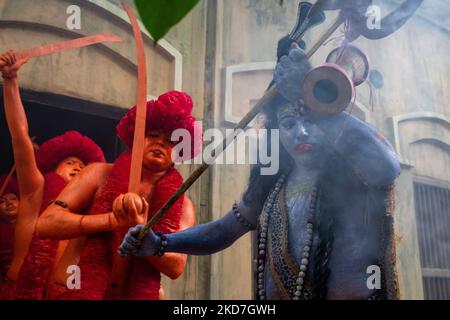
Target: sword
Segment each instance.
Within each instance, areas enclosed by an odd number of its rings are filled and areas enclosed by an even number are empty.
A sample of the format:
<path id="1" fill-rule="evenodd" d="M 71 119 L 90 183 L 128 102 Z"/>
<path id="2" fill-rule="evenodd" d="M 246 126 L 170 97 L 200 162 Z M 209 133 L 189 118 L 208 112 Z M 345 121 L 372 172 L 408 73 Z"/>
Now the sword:
<path id="1" fill-rule="evenodd" d="M 106 42 L 121 42 L 124 40 L 122 38 L 116 35 L 106 34 L 96 34 L 75 39 L 67 41 L 64 41 L 42 46 L 36 48 L 28 49 L 21 51 L 16 54 L 19 59 L 28 58 L 33 58 L 48 55 L 73 49 L 87 46 L 99 43 Z M 6 62 L 0 60 L 0 67 L 6 65 Z"/>
<path id="2" fill-rule="evenodd" d="M 141 179 L 145 137 L 147 92 L 147 68 L 145 50 L 143 38 L 136 18 L 132 10 L 126 3 L 122 5 L 130 20 L 135 40 L 137 53 L 138 79 L 136 116 L 130 171 L 128 191 L 129 192 L 138 194 Z M 113 267 L 111 271 L 110 281 L 116 285 L 109 288 L 109 292 L 115 295 L 120 294 L 125 288 L 127 277 L 129 273 L 131 260 L 130 257 L 123 257 L 116 255 L 113 261 Z"/>
<path id="3" fill-rule="evenodd" d="M 145 134 L 146 118 L 147 88 L 147 69 L 145 52 L 143 38 L 136 18 L 130 8 L 127 4 L 122 4 L 129 17 L 132 26 L 136 44 L 137 54 L 138 77 L 137 100 L 135 127 L 132 152 L 128 192 L 138 193 L 141 178 L 142 168 L 143 154 Z"/>

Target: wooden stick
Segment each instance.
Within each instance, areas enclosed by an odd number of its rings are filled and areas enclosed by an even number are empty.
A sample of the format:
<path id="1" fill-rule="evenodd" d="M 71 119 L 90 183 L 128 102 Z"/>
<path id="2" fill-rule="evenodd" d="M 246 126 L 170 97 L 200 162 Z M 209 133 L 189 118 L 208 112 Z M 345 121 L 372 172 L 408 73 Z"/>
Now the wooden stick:
<path id="1" fill-rule="evenodd" d="M 170 208 L 190 187 L 202 174 L 210 165 L 211 161 L 207 161 L 207 163 L 203 162 L 203 164 L 193 172 L 190 176 L 169 199 L 152 217 L 141 231 L 139 235 L 139 239 L 142 239 L 148 231 Z M 220 145 L 213 150 L 213 161 L 217 158 L 236 137 L 239 129 L 244 129 L 261 110 L 263 106 L 267 103 L 270 98 L 274 96 L 277 92 L 276 86 L 274 84 L 258 102 L 241 120 L 235 127 L 233 133 L 224 139 Z M 327 31 L 322 34 L 318 41 L 316 42 L 306 54 L 309 59 L 320 47 L 337 29 L 344 21 L 339 15 Z"/>
<path id="2" fill-rule="evenodd" d="M 127 4 L 122 4 L 129 17 L 133 30 L 136 44 L 137 54 L 138 76 L 137 101 L 137 107 L 135 125 L 131 163 L 128 192 L 138 193 L 141 178 L 142 170 L 143 153 L 145 138 L 147 93 L 147 69 L 145 52 L 143 38 L 136 18 L 130 8 Z"/>

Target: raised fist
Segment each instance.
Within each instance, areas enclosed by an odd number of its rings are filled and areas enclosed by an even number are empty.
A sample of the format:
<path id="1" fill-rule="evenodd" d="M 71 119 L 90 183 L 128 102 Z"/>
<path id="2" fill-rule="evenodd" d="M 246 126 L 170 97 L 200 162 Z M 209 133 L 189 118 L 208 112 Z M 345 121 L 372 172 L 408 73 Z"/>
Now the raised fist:
<path id="1" fill-rule="evenodd" d="M 4 78 L 15 78 L 20 67 L 28 61 L 28 58 L 22 58 L 18 57 L 14 51 L 12 50 L 11 50 L 4 53 L 0 56 L 0 71 L 2 74 Z"/>
<path id="2" fill-rule="evenodd" d="M 298 47 L 297 43 L 293 43 L 289 54 L 282 57 L 276 67 L 274 74 L 274 79 L 279 93 L 291 102 L 296 102 L 300 99 L 302 94 L 301 89 L 303 80 L 305 76 L 312 68 L 312 67 L 304 51 Z"/>
<path id="3" fill-rule="evenodd" d="M 148 211 L 149 206 L 146 200 L 138 195 L 133 193 L 128 193 L 123 195 L 119 195 L 114 201 L 113 206 L 113 215 L 114 219 L 113 228 L 121 229 L 126 228 L 140 224 L 145 224 L 147 219 Z"/>

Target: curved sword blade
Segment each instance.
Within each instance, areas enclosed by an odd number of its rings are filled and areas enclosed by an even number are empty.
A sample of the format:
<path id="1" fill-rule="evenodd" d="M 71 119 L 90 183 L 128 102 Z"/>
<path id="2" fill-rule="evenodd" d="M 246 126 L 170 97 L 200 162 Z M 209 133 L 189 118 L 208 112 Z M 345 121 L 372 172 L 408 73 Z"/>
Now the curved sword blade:
<path id="1" fill-rule="evenodd" d="M 78 48 L 89 46 L 95 44 L 106 42 L 121 42 L 124 40 L 122 38 L 116 35 L 108 34 L 96 34 L 75 39 L 51 44 L 42 46 L 36 48 L 28 49 L 21 51 L 17 53 L 17 57 L 22 58 L 33 58 L 48 55 L 73 49 Z M 6 63 L 0 60 L 0 66 L 2 66 Z"/>
<path id="2" fill-rule="evenodd" d="M 138 22 L 131 9 L 126 3 L 123 6 L 130 19 L 135 39 L 137 54 L 138 76 L 137 101 L 137 106 L 132 154 L 129 182 L 129 192 L 139 193 L 138 192 L 141 179 L 144 143 L 145 136 L 146 116 L 147 88 L 147 67 L 144 43 L 141 31 L 139 27 Z"/>
<path id="3" fill-rule="evenodd" d="M 117 35 L 101 34 L 95 34 L 97 35 L 92 35 L 75 39 L 74 40 L 64 41 L 56 43 L 22 51 L 17 54 L 22 57 L 32 58 L 51 54 L 64 51 L 87 46 L 99 43 L 106 42 L 120 42 L 124 40 Z"/>

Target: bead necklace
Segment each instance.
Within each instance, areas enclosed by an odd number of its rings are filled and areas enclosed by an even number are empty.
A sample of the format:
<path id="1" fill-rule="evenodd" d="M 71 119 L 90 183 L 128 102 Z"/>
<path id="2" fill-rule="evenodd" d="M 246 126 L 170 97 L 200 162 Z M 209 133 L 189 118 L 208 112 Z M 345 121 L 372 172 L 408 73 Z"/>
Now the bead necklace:
<path id="1" fill-rule="evenodd" d="M 269 194 L 263 209 L 262 218 L 258 243 L 258 262 L 257 266 L 258 296 L 260 300 L 266 300 L 266 293 L 264 287 L 264 276 L 267 244 L 269 221 L 270 214 L 274 205 L 274 203 L 285 182 L 286 174 L 282 174 Z M 308 214 L 306 228 L 306 238 L 304 242 L 303 251 L 300 266 L 300 271 L 296 280 L 296 290 L 293 299 L 298 301 L 301 298 L 307 269 L 309 262 L 313 236 L 314 219 L 316 208 L 318 190 L 314 186 L 311 196 L 308 210 Z"/>

